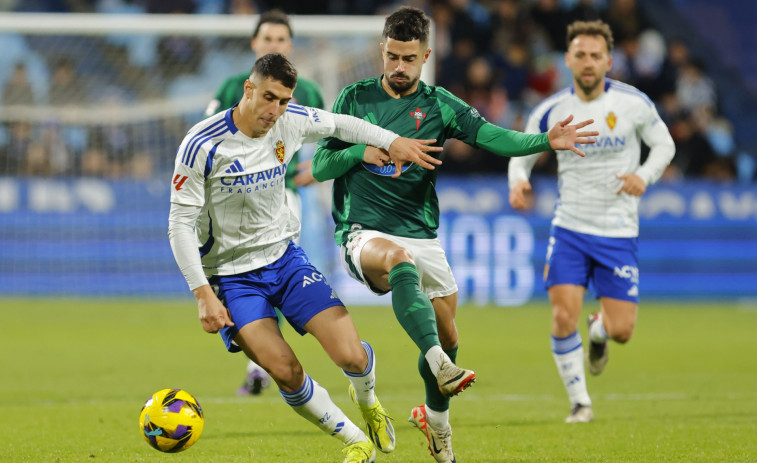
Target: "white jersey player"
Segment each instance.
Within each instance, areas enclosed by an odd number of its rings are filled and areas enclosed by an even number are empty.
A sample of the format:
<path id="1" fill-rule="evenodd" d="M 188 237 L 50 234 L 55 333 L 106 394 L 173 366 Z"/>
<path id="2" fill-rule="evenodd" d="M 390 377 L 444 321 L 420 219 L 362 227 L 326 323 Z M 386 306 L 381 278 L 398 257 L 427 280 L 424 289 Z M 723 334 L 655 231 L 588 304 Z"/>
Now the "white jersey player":
<path id="1" fill-rule="evenodd" d="M 608 237 L 638 237 L 638 211 L 639 197 L 632 194 L 617 194 L 625 182 L 619 175 L 635 173 L 647 186 L 659 179 L 674 155 L 674 146 L 666 125 L 662 122 L 652 101 L 643 93 L 631 86 L 606 77 L 602 83 L 604 90 L 598 98 L 587 102 L 581 100 L 573 87 L 567 88 L 550 97 L 535 108 L 528 120 L 526 132 L 538 134 L 543 127 L 551 127 L 563 114 L 574 114 L 579 120 L 592 118 L 605 126 L 599 128 L 601 134 L 593 145 L 580 145 L 587 157 L 576 157 L 571 151 L 558 151 L 559 199 L 552 225 L 582 233 Z M 510 184 L 527 179 L 538 155 L 511 159 L 508 176 Z M 650 155 L 644 165 L 640 166 L 641 141 L 651 147 Z"/>
<path id="2" fill-rule="evenodd" d="M 299 222 L 286 202 L 284 177 L 292 155 L 303 144 L 331 135 L 355 143 L 375 145 L 386 151 L 364 161 L 384 166 L 390 159 L 416 163 L 425 168 L 434 168 L 425 159 L 438 163 L 423 151 L 442 150 L 428 145 L 434 141 L 407 139 L 357 118 L 290 104 L 297 79 L 296 70 L 282 54 L 268 54 L 257 60 L 244 87 L 244 95 L 236 107 L 202 121 L 190 130 L 178 150 L 173 178 L 168 236 L 177 262 L 198 302 L 199 317 L 205 332 L 220 332 L 229 352 L 241 351 L 262 366 L 278 385 L 282 398 L 300 415 L 344 443 L 345 463 L 374 461 L 375 445 L 331 400 L 327 392 L 305 372 L 280 331 L 274 307 L 278 308 L 295 330 L 313 334 L 349 380 L 374 442 L 390 443 L 379 448 L 386 452 L 394 449 L 394 433 L 390 420 L 374 394 L 375 377 L 373 352 L 368 342 L 361 341 L 346 309 L 322 274 L 311 264 L 302 249 L 291 241 L 300 232 Z"/>
<path id="3" fill-rule="evenodd" d="M 289 103 L 285 112 L 264 137 L 250 138 L 238 129 L 232 120 L 233 108 L 204 120 L 191 129 L 181 145 L 178 152 L 171 196 L 171 203 L 201 208 L 196 229 L 205 276 L 238 274 L 262 267 L 279 259 L 287 249 L 289 242 L 299 235 L 300 223 L 296 214 L 288 205 L 284 185 L 286 172 L 293 155 L 303 144 L 315 141 L 338 131 L 333 113 Z M 372 124 L 365 139 L 380 140 L 386 150 L 396 136 L 389 132 L 380 132 Z M 349 127 L 352 133 L 346 130 L 336 136 L 353 137 L 359 135 L 355 121 L 351 119 Z M 202 276 L 189 274 L 190 287 L 196 287 L 195 281 L 202 282 Z"/>
<path id="4" fill-rule="evenodd" d="M 592 118 L 602 124 L 595 144 L 582 146 L 587 157 L 580 159 L 565 151 L 557 151 L 559 195 L 552 226 L 544 275 L 553 311 L 551 344 L 554 358 L 571 402 L 571 413 L 565 421 L 571 423 L 592 421 L 593 412 L 586 385 L 583 361 L 583 344 L 577 328 L 585 289 L 591 286 L 600 302 L 601 313 L 589 315 L 589 369 L 594 374 L 602 373 L 608 359 L 607 339 L 625 344 L 632 336 L 637 316 L 639 287 L 637 246 L 639 224 L 638 213 L 639 199 L 649 185 L 659 179 L 674 156 L 675 148 L 670 133 L 647 96 L 632 86 L 605 77 L 613 62 L 610 54 L 613 44 L 610 28 L 601 21 L 584 22 L 578 21 L 568 27 L 568 50 L 564 58 L 573 75 L 573 85 L 543 101 L 530 116 L 526 131 L 535 133 L 570 113 L 581 119 Z M 510 204 L 520 210 L 528 205 L 524 193 L 532 190 L 528 179 L 537 155 L 512 159 L 509 166 Z M 651 147 L 648 159 L 640 165 L 641 141 Z"/>

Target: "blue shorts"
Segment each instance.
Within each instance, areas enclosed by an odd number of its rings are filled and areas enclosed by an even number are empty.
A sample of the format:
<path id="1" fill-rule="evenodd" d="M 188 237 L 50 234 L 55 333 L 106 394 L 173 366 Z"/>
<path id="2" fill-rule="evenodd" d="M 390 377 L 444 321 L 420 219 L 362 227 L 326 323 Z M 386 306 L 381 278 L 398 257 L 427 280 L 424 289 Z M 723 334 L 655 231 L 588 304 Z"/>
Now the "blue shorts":
<path id="1" fill-rule="evenodd" d="M 233 341 L 239 330 L 248 323 L 264 318 L 278 318 L 275 308 L 279 309 L 281 313 L 295 330 L 303 336 L 306 332 L 303 327 L 313 316 L 331 307 L 343 305 L 324 277 L 309 261 L 304 251 L 298 246 L 290 242 L 288 248 L 282 257 L 267 266 L 241 274 L 211 277 L 209 281 L 221 301 L 228 309 L 235 326 L 223 328 L 220 332 L 229 352 L 237 352 L 241 350 Z"/>
<path id="2" fill-rule="evenodd" d="M 638 238 L 613 238 L 579 233 L 555 226 L 552 227 L 547 254 L 544 276 L 546 288 L 562 284 L 578 285 L 593 289 L 597 298 L 606 297 L 639 303 Z"/>

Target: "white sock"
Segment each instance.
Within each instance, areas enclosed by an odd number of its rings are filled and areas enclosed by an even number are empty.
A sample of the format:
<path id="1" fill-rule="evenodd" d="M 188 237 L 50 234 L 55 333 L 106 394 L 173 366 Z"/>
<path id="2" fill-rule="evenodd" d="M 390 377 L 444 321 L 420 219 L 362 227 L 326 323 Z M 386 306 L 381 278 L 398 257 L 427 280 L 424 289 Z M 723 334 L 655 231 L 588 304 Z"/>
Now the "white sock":
<path id="1" fill-rule="evenodd" d="M 572 406 L 578 404 L 587 405 L 591 405 L 591 400 L 588 394 L 585 377 L 584 362 L 584 351 L 581 338 L 578 330 L 564 338 L 558 338 L 551 335 L 551 343 L 553 355 L 558 369 L 558 372 L 563 382 L 567 392 Z"/>
<path id="2" fill-rule="evenodd" d="M 437 376 L 440 369 L 444 362 L 454 363 L 451 360 L 441 347 L 437 345 L 430 348 L 424 355 L 425 358 L 434 376 Z"/>
<path id="3" fill-rule="evenodd" d="M 427 423 L 433 428 L 437 430 L 445 430 L 449 425 L 449 409 L 442 411 L 434 411 L 426 404 L 425 406 Z"/>
<path id="4" fill-rule="evenodd" d="M 374 391 L 375 387 L 375 356 L 372 348 L 368 342 L 362 341 L 363 348 L 364 348 L 368 357 L 368 363 L 365 371 L 359 374 L 351 373 L 343 370 L 344 375 L 349 379 L 355 391 L 357 400 L 360 405 L 366 406 L 370 406 L 374 404 L 376 400 Z"/>
<path id="5" fill-rule="evenodd" d="M 346 445 L 362 441 L 368 441 L 366 435 L 353 423 L 347 417 L 331 399 L 327 391 L 309 376 L 305 374 L 305 381 L 302 387 L 297 391 L 289 393 L 280 390 L 280 395 L 296 412 L 328 434 L 334 436 Z"/>
<path id="6" fill-rule="evenodd" d="M 589 337 L 591 341 L 599 343 L 603 342 L 609 339 L 609 337 L 606 331 L 603 323 L 603 319 L 601 313 L 598 316 L 598 321 L 593 323 L 589 331 Z"/>

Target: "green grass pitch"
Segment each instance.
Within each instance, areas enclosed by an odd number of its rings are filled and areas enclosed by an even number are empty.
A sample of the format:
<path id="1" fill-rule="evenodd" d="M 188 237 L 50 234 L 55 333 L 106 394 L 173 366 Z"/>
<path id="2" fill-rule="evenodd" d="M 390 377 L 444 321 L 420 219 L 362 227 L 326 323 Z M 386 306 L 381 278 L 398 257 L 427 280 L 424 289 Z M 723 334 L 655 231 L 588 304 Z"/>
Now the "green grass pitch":
<path id="1" fill-rule="evenodd" d="M 0 462 L 341 462 L 341 445 L 292 412 L 273 387 L 257 397 L 238 397 L 234 394 L 244 375 L 244 357 L 226 353 L 219 336 L 203 333 L 193 301 L 2 299 L 0 307 Z M 587 378 L 597 420 L 590 424 L 565 425 L 568 404 L 549 349 L 550 308 L 545 300 L 519 308 L 461 306 L 457 320 L 462 343 L 457 363 L 478 372 L 477 384 L 453 400 L 451 416 L 457 462 L 722 462 L 757 461 L 757 309 L 754 305 L 642 303 L 636 333 L 628 346 L 611 345 L 609 365 L 601 376 Z M 422 385 L 416 371 L 417 352 L 387 307 L 350 309 L 361 335 L 372 343 L 377 355 L 377 393 L 395 421 L 398 444 L 392 455 L 377 454 L 377 462 L 431 462 L 423 435 L 406 422 L 410 409 L 423 401 Z M 156 390 L 168 387 L 184 388 L 197 397 L 205 411 L 205 430 L 195 446 L 179 454 L 161 454 L 147 445 L 138 431 L 138 415 L 143 402 Z M 360 415 L 347 396 L 347 381 L 312 337 L 300 337 L 287 327 L 285 333 L 309 374 L 328 389 L 332 397 L 356 423 Z M 596 310 L 596 303 L 590 302 L 585 311 Z M 579 329 L 586 340 L 585 323 Z"/>

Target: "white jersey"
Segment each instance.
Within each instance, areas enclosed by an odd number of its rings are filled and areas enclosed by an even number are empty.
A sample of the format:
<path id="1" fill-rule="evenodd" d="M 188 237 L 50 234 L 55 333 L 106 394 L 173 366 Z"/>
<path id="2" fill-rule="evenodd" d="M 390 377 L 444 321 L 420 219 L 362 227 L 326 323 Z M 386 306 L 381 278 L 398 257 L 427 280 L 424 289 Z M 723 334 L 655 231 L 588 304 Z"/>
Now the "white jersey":
<path id="1" fill-rule="evenodd" d="M 649 185 L 657 181 L 674 156 L 675 146 L 668 130 L 650 99 L 635 87 L 606 78 L 604 92 L 597 98 L 589 102 L 581 101 L 571 86 L 546 99 L 530 115 L 526 129 L 530 133 L 546 133 L 555 123 L 573 114 L 575 122 L 593 118 L 595 122 L 585 129 L 599 131 L 596 143 L 578 146 L 587 156 L 582 158 L 567 150 L 557 151 L 559 196 L 552 224 L 577 232 L 607 237 L 638 237 L 638 197 L 624 193 L 617 194 L 624 182 L 616 177 L 621 174 L 636 173 Z M 510 159 L 508 176 L 510 185 L 521 179 L 527 179 L 539 154 Z M 644 165 L 640 166 L 641 140 L 650 147 L 650 154 Z"/>
<path id="2" fill-rule="evenodd" d="M 181 144 L 177 153 L 170 200 L 176 206 L 201 208 L 194 226 L 199 250 L 205 276 L 238 274 L 259 268 L 274 262 L 284 254 L 290 241 L 298 235 L 300 230 L 299 220 L 287 203 L 285 191 L 285 174 L 294 153 L 305 143 L 314 142 L 324 137 L 344 132 L 345 121 L 326 111 L 289 103 L 288 108 L 264 137 L 250 138 L 237 129 L 232 119 L 233 108 L 210 117 L 195 125 L 188 133 Z M 351 118 L 376 130 L 367 130 L 361 126 L 363 134 L 377 146 L 388 148 L 397 135 L 357 119 Z M 185 269 L 195 264 L 185 257 L 187 248 L 179 249 L 174 248 L 174 253 L 192 289 L 204 283 Z"/>

